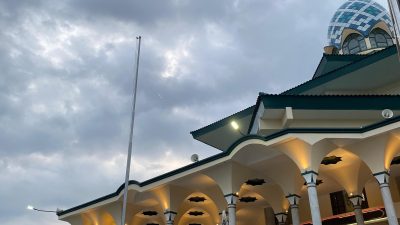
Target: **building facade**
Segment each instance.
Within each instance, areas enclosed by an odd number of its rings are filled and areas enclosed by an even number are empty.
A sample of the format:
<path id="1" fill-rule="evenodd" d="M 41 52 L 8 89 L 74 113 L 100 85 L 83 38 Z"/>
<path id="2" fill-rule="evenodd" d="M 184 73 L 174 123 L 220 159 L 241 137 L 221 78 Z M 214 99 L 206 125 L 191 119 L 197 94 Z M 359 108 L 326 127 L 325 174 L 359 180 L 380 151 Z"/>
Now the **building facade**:
<path id="1" fill-rule="evenodd" d="M 229 225 L 318 224 L 384 224 L 397 225 L 400 213 L 400 134 L 400 67 L 394 42 L 390 17 L 384 8 L 372 0 L 347 0 L 335 13 L 328 29 L 328 44 L 312 79 L 280 94 L 260 93 L 254 105 L 191 133 L 193 138 L 222 151 L 213 156 L 143 182 L 129 181 L 126 225 L 154 225 L 158 224 L 193 225 L 217 225 L 225 222 L 225 216 L 229 221 Z M 74 225 L 121 225 L 123 184 L 116 192 L 72 208 L 58 212 L 59 219 Z"/>

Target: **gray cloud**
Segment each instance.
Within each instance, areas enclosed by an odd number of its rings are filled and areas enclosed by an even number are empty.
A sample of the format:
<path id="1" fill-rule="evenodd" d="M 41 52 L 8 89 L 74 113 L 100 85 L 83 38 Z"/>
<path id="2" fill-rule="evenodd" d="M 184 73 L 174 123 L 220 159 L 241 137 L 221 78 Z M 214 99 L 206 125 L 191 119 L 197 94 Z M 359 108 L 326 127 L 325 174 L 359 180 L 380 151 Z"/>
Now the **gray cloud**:
<path id="1" fill-rule="evenodd" d="M 4 224 L 61 224 L 54 215 L 38 214 L 25 210 L 27 203 L 49 209 L 70 207 L 112 192 L 123 182 L 129 126 L 135 51 L 135 36 L 141 34 L 143 39 L 135 133 L 133 179 L 144 180 L 188 163 L 190 155 L 196 152 L 203 158 L 219 151 L 191 139 L 189 132 L 234 113 L 255 103 L 259 91 L 278 93 L 303 81 L 310 79 L 321 56 L 329 20 L 342 1 L 331 0 L 231 1 L 190 1 L 182 0 L 160 1 L 47 1 L 5 1 L 0 1 L 0 75 L 0 200 L 8 204 L 0 204 L 0 221 Z"/>

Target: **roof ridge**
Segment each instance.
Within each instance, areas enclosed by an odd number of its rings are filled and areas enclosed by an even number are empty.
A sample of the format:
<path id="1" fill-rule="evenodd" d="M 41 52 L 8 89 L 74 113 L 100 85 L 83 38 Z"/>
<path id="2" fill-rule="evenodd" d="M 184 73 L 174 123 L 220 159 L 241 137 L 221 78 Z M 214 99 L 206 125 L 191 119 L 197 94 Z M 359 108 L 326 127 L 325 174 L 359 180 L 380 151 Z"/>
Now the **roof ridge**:
<path id="1" fill-rule="evenodd" d="M 299 97 L 400 97 L 400 94 L 358 94 L 286 94 L 284 95 L 280 94 L 276 94 L 260 93 L 260 96 L 280 96 Z"/>

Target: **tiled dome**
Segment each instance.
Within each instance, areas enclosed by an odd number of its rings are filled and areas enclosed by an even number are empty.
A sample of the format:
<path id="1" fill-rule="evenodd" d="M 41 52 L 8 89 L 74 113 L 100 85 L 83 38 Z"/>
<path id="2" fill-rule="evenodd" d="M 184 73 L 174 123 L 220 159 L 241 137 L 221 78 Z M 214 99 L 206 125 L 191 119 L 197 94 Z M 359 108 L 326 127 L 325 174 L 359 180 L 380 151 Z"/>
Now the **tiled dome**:
<path id="1" fill-rule="evenodd" d="M 328 31 L 328 42 L 330 46 L 334 46 L 339 49 L 340 48 L 342 33 L 345 28 L 349 28 L 359 32 L 365 37 L 367 37 L 372 28 L 378 23 L 382 21 L 392 30 L 392 22 L 388 13 L 381 5 L 377 3 L 372 0 L 347 0 L 336 12 L 331 20 Z"/>

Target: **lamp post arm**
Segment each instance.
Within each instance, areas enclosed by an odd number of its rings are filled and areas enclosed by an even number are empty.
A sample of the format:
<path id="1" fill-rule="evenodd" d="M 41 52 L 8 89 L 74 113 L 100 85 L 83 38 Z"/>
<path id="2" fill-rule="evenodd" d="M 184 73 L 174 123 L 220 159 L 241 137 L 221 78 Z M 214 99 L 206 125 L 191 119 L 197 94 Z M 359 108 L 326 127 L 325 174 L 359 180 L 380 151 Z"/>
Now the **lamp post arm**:
<path id="1" fill-rule="evenodd" d="M 46 212 L 57 213 L 57 211 L 53 210 L 45 210 L 34 208 L 33 209 L 33 210 L 41 212 Z"/>

